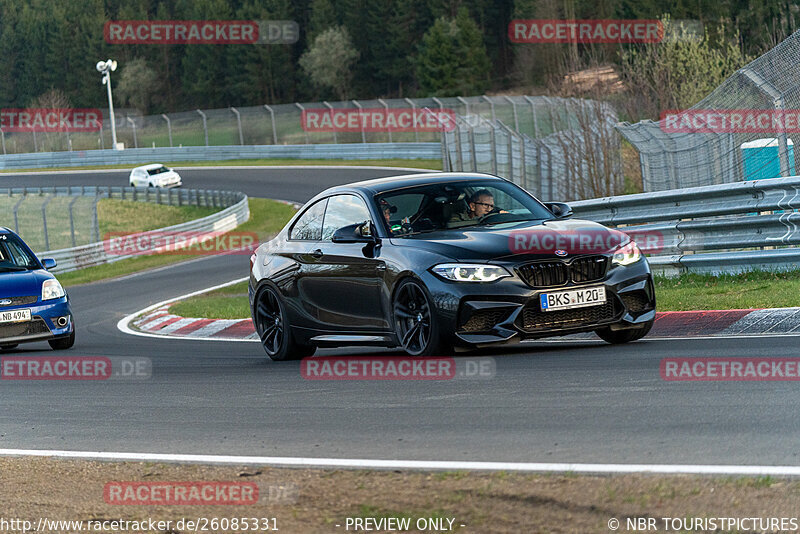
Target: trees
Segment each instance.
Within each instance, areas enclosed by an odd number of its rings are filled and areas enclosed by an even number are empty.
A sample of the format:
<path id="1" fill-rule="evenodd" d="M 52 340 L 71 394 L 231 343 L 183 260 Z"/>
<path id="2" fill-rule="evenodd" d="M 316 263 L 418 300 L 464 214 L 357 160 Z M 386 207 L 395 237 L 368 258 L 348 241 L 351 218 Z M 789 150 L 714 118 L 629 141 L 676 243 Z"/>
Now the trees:
<path id="1" fill-rule="evenodd" d="M 728 77 L 752 59 L 744 54 L 738 44 L 738 38 L 728 39 L 723 26 L 719 26 L 714 33 L 708 31 L 699 39 L 690 37 L 684 28 L 674 30 L 671 37 L 659 43 L 642 45 L 622 52 L 622 74 L 630 92 L 631 100 L 638 103 L 636 112 L 629 110 L 632 119 L 648 117 L 657 118 L 661 110 L 689 108 L 710 93 Z M 663 22 L 666 26 L 671 23 L 667 17 Z M 719 44 L 714 46 L 715 39 Z"/>
<path id="2" fill-rule="evenodd" d="M 319 34 L 312 45 L 300 59 L 299 63 L 314 85 L 320 88 L 333 90 L 339 99 L 343 100 L 347 98 L 352 76 L 352 67 L 359 54 L 353 45 L 347 30 L 342 27 L 332 27 Z"/>
<path id="3" fill-rule="evenodd" d="M 161 83 L 155 70 L 149 66 L 147 61 L 142 58 L 136 58 L 125 64 L 122 68 L 116 87 L 116 92 L 121 104 L 131 106 L 143 114 L 149 114 L 153 96 L 161 93 Z"/>
<path id="4" fill-rule="evenodd" d="M 488 78 L 490 66 L 480 31 L 465 9 L 461 7 L 455 19 L 440 17 L 426 33 L 422 40 L 416 60 L 416 72 L 421 94 L 426 95 L 451 96 L 476 94 L 485 90 L 488 85 Z"/>

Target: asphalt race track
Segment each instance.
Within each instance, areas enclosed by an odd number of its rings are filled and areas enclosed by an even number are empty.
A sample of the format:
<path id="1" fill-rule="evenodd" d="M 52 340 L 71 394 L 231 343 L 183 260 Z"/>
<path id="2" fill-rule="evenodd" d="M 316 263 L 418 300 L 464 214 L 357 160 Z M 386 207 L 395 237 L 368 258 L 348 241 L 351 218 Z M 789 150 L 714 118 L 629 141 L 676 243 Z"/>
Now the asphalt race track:
<path id="1" fill-rule="evenodd" d="M 268 169 L 261 167 L 175 167 L 182 177 L 183 187 L 195 189 L 214 189 L 240 191 L 250 196 L 304 202 L 317 193 L 331 186 L 379 177 L 406 174 L 417 171 L 402 169 L 346 167 L 328 167 L 311 170 L 307 168 L 291 167 Z M 0 188 L 19 187 L 110 186 L 119 187 L 128 187 L 130 170 L 87 171 L 0 173 Z"/>
<path id="2" fill-rule="evenodd" d="M 478 355 L 495 357 L 496 376 L 484 379 L 439 381 L 308 381 L 300 377 L 299 362 L 276 363 L 268 361 L 257 343 L 157 339 L 123 334 L 115 327 L 120 318 L 159 301 L 247 275 L 248 261 L 244 256 L 206 258 L 112 281 L 71 288 L 77 327 L 77 343 L 69 355 L 131 356 L 152 358 L 152 379 L 140 381 L 0 381 L 0 448 L 423 460 L 614 463 L 797 465 L 800 439 L 798 384 L 791 382 L 664 382 L 658 368 L 664 357 L 757 356 L 800 356 L 796 337 L 687 339 L 651 339 L 616 347 L 597 342 L 538 342 Z M 333 183 L 383 174 L 373 170 L 256 170 L 225 171 L 225 188 L 242 190 L 249 194 L 301 201 Z M 104 185 L 126 179 L 120 172 L 81 175 L 1 176 L 2 185 Z M 45 344 L 29 344 L 13 355 L 56 355 Z M 187 186 L 211 180 L 207 170 L 185 171 Z M 365 353 L 361 351 L 325 350 L 317 354 Z"/>

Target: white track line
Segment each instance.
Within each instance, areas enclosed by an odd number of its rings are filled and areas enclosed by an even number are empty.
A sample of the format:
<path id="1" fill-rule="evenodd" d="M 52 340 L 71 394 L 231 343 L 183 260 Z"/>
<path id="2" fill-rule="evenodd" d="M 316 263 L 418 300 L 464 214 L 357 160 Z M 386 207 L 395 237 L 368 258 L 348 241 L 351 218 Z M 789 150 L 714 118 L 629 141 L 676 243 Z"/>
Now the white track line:
<path id="1" fill-rule="evenodd" d="M 189 337 L 162 335 L 139 331 L 132 328 L 129 325 L 135 318 L 148 312 L 177 301 L 239 283 L 248 280 L 248 276 L 239 279 L 196 291 L 160 302 L 143 309 L 135 312 L 124 317 L 117 323 L 117 328 L 124 333 L 144 337 L 190 341 L 213 341 L 236 342 L 261 342 L 257 339 L 222 338 L 204 337 Z"/>
<path id="2" fill-rule="evenodd" d="M 215 464 L 254 465 L 281 467 L 305 467 L 375 469 L 446 470 L 556 472 L 611 474 L 639 473 L 672 474 L 774 476 L 800 476 L 800 466 L 717 465 L 643 464 L 538 463 L 508 462 L 397 460 L 320 458 L 252 456 L 178 454 L 50 450 L 0 449 L 0 456 L 29 456 L 95 460 L 148 461 Z"/>

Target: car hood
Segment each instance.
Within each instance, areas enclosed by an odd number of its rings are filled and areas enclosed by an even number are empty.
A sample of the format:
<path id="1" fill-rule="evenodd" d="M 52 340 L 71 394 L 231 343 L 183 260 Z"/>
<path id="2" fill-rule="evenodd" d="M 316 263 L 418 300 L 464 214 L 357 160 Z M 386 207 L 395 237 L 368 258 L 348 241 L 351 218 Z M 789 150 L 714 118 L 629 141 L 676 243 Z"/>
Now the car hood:
<path id="1" fill-rule="evenodd" d="M 55 277 L 46 271 L 40 269 L 39 270 L 12 272 L 4 272 L 0 271 L 0 299 L 10 297 L 27 296 L 31 296 L 35 295 L 41 298 L 41 286 L 44 281 Z"/>
<path id="2" fill-rule="evenodd" d="M 583 254 L 605 254 L 630 241 L 629 236 L 617 230 L 610 229 L 591 221 L 575 219 L 569 220 L 531 221 L 499 224 L 491 226 L 471 227 L 418 234 L 404 238 L 392 238 L 392 245 L 404 247 L 413 247 L 436 253 L 458 261 L 522 261 L 558 257 L 570 257 Z"/>
<path id="3" fill-rule="evenodd" d="M 168 172 L 155 175 L 152 175 L 151 178 L 158 181 L 171 181 L 180 177 L 175 171 L 168 171 Z"/>

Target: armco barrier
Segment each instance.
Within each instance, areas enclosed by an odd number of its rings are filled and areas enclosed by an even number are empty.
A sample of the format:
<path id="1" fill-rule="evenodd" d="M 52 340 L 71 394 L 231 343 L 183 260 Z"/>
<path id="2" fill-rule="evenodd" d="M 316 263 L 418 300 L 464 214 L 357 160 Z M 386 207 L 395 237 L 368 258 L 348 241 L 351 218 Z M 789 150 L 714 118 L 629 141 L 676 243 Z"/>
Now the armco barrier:
<path id="1" fill-rule="evenodd" d="M 442 151 L 440 143 L 409 143 L 364 143 L 297 145 L 204 146 L 141 148 L 118 150 L 96 150 L 10 154 L 0 156 L 0 169 L 12 169 L 115 165 L 136 164 L 155 162 L 232 160 L 237 159 L 347 159 L 352 160 L 375 159 L 441 159 Z"/>
<path id="2" fill-rule="evenodd" d="M 654 270 L 669 274 L 685 272 L 718 273 L 733 273 L 751 270 L 787 270 L 800 268 L 800 244 L 800 213 L 793 211 L 800 207 L 800 176 L 737 183 L 595 199 L 570 203 L 576 217 L 588 219 L 631 232 L 659 237 L 655 252 L 649 259 Z"/>
<path id="3" fill-rule="evenodd" d="M 190 204 L 213 207 L 226 207 L 217 213 L 192 221 L 155 230 L 153 232 L 167 233 L 182 232 L 224 232 L 232 230 L 249 219 L 250 214 L 247 196 L 239 192 L 190 190 L 186 189 L 177 190 L 171 196 L 166 190 L 162 194 L 155 190 L 144 188 L 81 188 L 94 191 L 99 190 L 107 194 L 102 198 L 122 198 L 128 200 L 144 201 L 149 197 L 151 201 L 166 204 L 172 201 L 176 206 L 180 199 L 184 206 Z M 53 272 L 67 272 L 81 268 L 94 266 L 126 259 L 130 256 L 107 253 L 107 248 L 104 241 L 63 249 L 37 252 L 38 258 L 53 258 L 58 263 Z"/>

